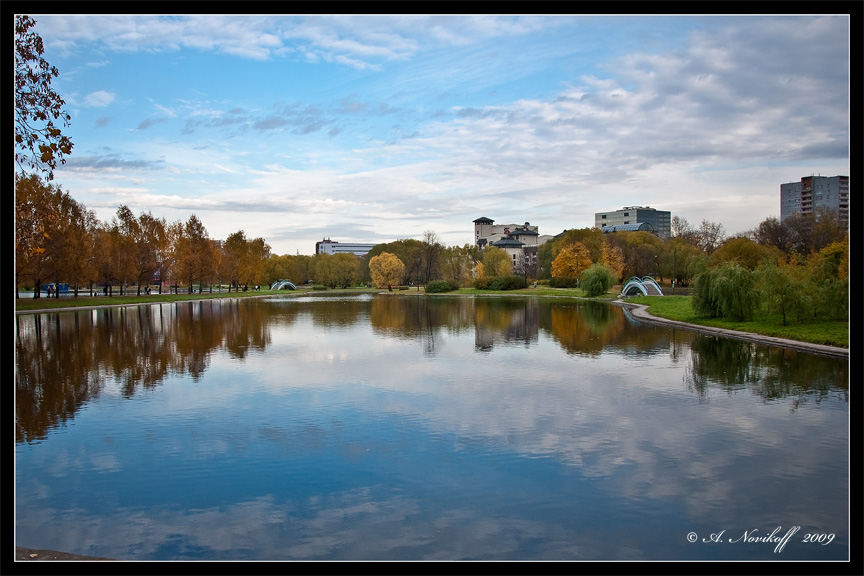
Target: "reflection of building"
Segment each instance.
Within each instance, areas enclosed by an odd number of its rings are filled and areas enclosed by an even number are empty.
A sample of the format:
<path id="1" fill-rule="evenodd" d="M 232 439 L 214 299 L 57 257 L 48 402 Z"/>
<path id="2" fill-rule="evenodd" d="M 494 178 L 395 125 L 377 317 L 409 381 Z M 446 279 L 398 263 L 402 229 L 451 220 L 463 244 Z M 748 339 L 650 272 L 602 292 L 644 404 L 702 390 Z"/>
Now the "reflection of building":
<path id="1" fill-rule="evenodd" d="M 539 235 L 539 226 L 532 226 L 528 221 L 521 225 L 513 224 L 495 225 L 494 220 L 484 217 L 474 220 L 475 235 L 474 243 L 482 250 L 488 246 L 504 249 L 512 259 L 514 264 L 518 264 L 523 256 L 529 259 L 532 263 L 536 263 L 537 253 L 537 248 L 552 237 Z"/>
<path id="2" fill-rule="evenodd" d="M 348 253 L 353 254 L 359 257 L 365 256 L 376 244 L 354 243 L 341 243 L 328 238 L 316 243 L 315 254 L 331 254 Z"/>
<path id="3" fill-rule="evenodd" d="M 595 227 L 605 231 L 605 227 L 615 226 L 614 231 L 631 230 L 647 230 L 664 239 L 668 239 L 671 235 L 671 211 L 659 211 L 650 207 L 633 206 L 610 212 L 595 213 Z M 633 227 L 638 224 L 647 224 L 654 230 L 649 230 L 647 225 L 641 228 Z"/>
<path id="4" fill-rule="evenodd" d="M 793 214 L 808 214 L 823 209 L 832 211 L 841 223 L 848 226 L 849 188 L 849 176 L 824 177 L 820 176 L 805 176 L 800 181 L 780 185 L 781 198 L 781 222 Z"/>

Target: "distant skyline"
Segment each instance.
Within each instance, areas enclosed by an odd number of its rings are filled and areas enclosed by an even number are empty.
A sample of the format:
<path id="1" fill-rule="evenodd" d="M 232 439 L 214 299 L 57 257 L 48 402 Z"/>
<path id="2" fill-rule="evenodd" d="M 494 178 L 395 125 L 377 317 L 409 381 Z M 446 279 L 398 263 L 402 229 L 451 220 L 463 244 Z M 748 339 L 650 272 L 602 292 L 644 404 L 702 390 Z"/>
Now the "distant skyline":
<path id="1" fill-rule="evenodd" d="M 446 246 L 473 242 L 473 219 L 486 216 L 501 224 L 531 222 L 545 235 L 594 225 L 594 214 L 637 205 L 667 210 L 697 226 L 704 219 L 723 224 L 728 235 L 750 230 L 769 217 L 780 217 L 780 185 L 811 174 L 849 175 L 849 116 L 850 24 L 848 16 L 683 16 L 187 15 L 46 15 L 29 12 L 45 45 L 45 58 L 61 72 L 52 84 L 66 101 L 74 150 L 55 174 L 55 182 L 104 221 L 110 221 L 120 204 L 173 222 L 197 215 L 212 238 L 224 239 L 241 228 L 248 238 L 263 237 L 275 254 L 313 254 L 316 241 L 384 243 L 434 232 Z"/>

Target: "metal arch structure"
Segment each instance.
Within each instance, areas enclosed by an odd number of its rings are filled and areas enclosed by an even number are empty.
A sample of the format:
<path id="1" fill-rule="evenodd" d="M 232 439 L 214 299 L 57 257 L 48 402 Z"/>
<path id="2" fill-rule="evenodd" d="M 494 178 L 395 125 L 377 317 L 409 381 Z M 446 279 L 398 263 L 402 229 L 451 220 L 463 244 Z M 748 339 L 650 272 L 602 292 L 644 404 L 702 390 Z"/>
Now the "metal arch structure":
<path id="1" fill-rule="evenodd" d="M 621 294 L 624 296 L 634 296 L 637 292 L 641 292 L 644 296 L 655 295 L 663 296 L 662 290 L 657 282 L 652 277 L 646 276 L 641 278 L 633 276 L 623 286 Z"/>
<path id="2" fill-rule="evenodd" d="M 289 280 L 285 279 L 283 280 L 278 280 L 273 283 L 270 288 L 272 290 L 279 290 L 283 289 L 298 290 L 295 284 Z"/>

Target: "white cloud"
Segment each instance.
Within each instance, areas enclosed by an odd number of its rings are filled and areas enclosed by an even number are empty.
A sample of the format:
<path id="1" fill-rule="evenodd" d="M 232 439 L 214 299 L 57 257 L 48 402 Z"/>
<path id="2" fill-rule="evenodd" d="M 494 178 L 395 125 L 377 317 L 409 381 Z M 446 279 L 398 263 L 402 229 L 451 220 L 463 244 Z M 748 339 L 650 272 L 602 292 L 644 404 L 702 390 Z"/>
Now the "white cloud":
<path id="1" fill-rule="evenodd" d="M 115 101 L 114 95 L 105 91 L 98 91 L 88 94 L 84 99 L 84 105 L 91 107 L 107 107 Z"/>

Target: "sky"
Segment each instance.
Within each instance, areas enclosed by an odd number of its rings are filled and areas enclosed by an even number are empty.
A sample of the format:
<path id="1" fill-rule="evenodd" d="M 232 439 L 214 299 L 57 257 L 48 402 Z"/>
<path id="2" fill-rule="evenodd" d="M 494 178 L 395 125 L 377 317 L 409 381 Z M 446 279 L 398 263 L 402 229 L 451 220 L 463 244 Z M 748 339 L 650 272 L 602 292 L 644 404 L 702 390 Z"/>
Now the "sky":
<path id="1" fill-rule="evenodd" d="M 44 57 L 61 72 L 52 85 L 66 101 L 74 150 L 55 174 L 55 182 L 104 221 L 110 221 L 121 205 L 174 222 L 196 215 L 214 240 L 242 230 L 248 238 L 264 238 L 274 254 L 313 254 L 316 241 L 383 243 L 435 233 L 443 245 L 459 246 L 473 242 L 473 220 L 485 216 L 500 224 L 531 222 L 545 235 L 594 225 L 594 213 L 641 205 L 669 211 L 697 228 L 703 219 L 722 224 L 728 235 L 750 231 L 767 218 L 780 216 L 780 185 L 808 175 L 849 175 L 850 19 L 845 15 L 812 16 L 348 15 L 52 15 L 31 13 L 45 47 Z"/>

